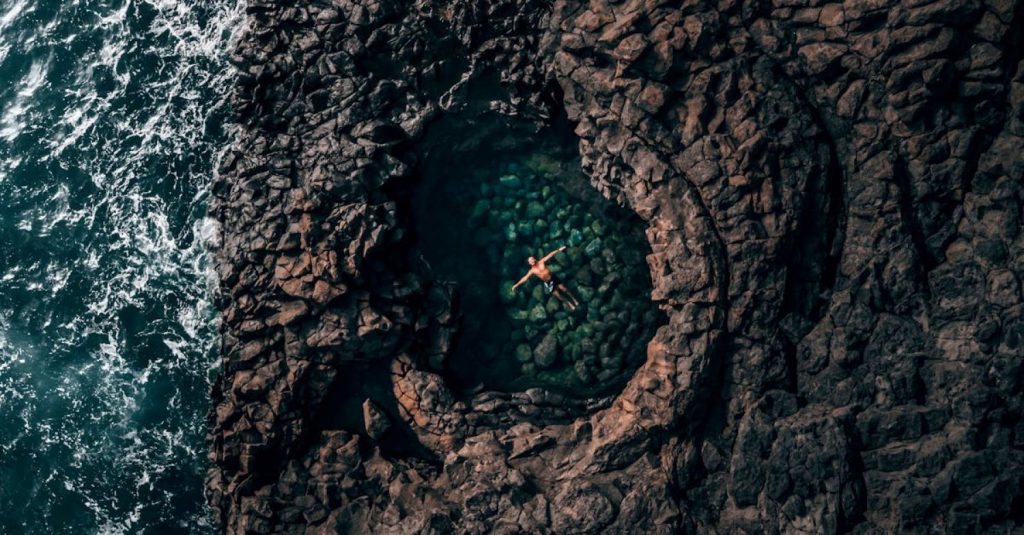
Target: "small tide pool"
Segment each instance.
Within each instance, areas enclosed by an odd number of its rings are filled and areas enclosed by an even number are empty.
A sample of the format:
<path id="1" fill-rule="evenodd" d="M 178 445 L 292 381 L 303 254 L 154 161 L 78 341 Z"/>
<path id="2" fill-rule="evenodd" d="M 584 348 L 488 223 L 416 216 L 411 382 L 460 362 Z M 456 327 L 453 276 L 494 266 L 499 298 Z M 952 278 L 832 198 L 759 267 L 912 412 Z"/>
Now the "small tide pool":
<path id="1" fill-rule="evenodd" d="M 464 146 L 447 146 L 428 154 L 421 167 L 421 176 L 412 200 L 417 243 L 435 279 L 456 283 L 460 328 L 452 351 L 444 365 L 444 373 L 454 388 L 469 391 L 480 387 L 511 392 L 537 386 L 582 396 L 603 394 L 620 387 L 645 358 L 647 344 L 663 317 L 651 299 L 651 280 L 645 257 L 650 252 L 641 221 L 634 213 L 599 196 L 582 172 L 570 137 L 560 138 L 552 132 L 541 132 L 525 149 L 512 132 Z M 541 280 L 534 276 L 514 292 L 511 287 L 529 270 L 528 257 L 540 257 L 563 246 L 567 248 L 547 262 L 547 266 L 581 304 L 574 310 L 546 290 Z"/>

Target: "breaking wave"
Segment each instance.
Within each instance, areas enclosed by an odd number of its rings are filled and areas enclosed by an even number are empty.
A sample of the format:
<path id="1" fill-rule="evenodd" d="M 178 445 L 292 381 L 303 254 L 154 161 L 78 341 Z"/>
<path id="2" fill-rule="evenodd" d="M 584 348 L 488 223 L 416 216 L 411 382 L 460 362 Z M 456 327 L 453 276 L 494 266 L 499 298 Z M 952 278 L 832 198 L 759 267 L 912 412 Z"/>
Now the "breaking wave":
<path id="1" fill-rule="evenodd" d="M 232 75 L 226 56 L 243 22 L 243 0 L 15 0 L 0 4 L 0 152 L 0 488 L 0 533 L 116 533 L 209 531 L 203 497 L 205 417 L 218 329 L 212 299 L 215 283 L 205 245 L 216 231 L 204 213 L 215 160 L 232 135 L 224 126 Z"/>

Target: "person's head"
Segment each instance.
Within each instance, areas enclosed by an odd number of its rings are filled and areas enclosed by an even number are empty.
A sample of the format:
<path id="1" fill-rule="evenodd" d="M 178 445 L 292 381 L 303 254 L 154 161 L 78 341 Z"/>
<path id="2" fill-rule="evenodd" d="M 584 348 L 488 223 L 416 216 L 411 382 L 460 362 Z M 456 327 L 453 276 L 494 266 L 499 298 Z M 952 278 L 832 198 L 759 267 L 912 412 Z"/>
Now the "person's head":
<path id="1" fill-rule="evenodd" d="M 537 262 L 536 258 L 532 256 L 528 257 L 527 261 L 530 266 L 534 266 Z"/>

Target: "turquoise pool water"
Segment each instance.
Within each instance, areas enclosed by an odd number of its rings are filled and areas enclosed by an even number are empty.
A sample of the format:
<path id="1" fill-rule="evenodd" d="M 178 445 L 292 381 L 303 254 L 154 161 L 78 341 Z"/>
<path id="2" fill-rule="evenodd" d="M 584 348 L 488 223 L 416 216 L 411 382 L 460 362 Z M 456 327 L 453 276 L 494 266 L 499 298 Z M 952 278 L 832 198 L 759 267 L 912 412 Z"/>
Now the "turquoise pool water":
<path id="1" fill-rule="evenodd" d="M 552 144 L 453 157 L 450 163 L 429 162 L 415 199 L 419 243 L 437 279 L 457 282 L 463 322 L 454 352 L 444 368 L 459 388 L 473 389 L 479 385 L 500 390 L 518 390 L 538 386 L 580 394 L 604 393 L 618 387 L 644 359 L 647 344 L 662 317 L 650 299 L 651 281 L 645 257 L 650 251 L 637 215 L 600 197 L 587 183 L 572 150 Z M 575 311 L 546 290 L 542 282 L 534 276 L 513 293 L 512 286 L 529 270 L 528 256 L 540 257 L 564 245 L 567 249 L 550 259 L 547 266 L 581 304 Z"/>

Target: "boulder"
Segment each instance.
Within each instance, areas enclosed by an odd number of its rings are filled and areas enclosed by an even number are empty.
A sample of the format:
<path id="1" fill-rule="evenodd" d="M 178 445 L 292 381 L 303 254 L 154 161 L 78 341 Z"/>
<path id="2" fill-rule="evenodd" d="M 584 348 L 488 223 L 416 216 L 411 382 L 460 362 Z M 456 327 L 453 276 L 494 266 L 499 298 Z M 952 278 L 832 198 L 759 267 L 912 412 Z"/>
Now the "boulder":
<path id="1" fill-rule="evenodd" d="M 368 436 L 374 440 L 378 440 L 390 429 L 391 425 L 390 421 L 386 415 L 370 399 L 365 399 L 362 406 L 364 429 Z"/>
<path id="2" fill-rule="evenodd" d="M 533 358 L 538 367 L 545 369 L 551 368 L 557 360 L 559 355 L 559 349 L 556 337 L 553 333 L 548 333 L 533 350 Z"/>

